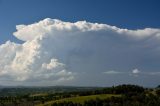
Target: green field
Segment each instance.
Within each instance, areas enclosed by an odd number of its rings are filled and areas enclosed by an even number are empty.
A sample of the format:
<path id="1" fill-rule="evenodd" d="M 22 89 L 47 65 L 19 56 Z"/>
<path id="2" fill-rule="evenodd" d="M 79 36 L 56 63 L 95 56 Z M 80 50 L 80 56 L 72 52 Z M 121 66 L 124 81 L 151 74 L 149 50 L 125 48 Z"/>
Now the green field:
<path id="1" fill-rule="evenodd" d="M 82 96 L 67 98 L 66 98 L 58 100 L 46 102 L 45 104 L 40 104 L 35 106 L 50 106 L 52 103 L 57 102 L 62 102 L 66 101 L 67 102 L 72 101 L 74 103 L 79 103 L 83 104 L 84 102 L 84 101 L 98 98 L 100 99 L 104 99 L 109 98 L 113 96 L 116 97 L 120 97 L 121 95 L 107 94 L 99 94 L 101 95 L 96 95 Z"/>

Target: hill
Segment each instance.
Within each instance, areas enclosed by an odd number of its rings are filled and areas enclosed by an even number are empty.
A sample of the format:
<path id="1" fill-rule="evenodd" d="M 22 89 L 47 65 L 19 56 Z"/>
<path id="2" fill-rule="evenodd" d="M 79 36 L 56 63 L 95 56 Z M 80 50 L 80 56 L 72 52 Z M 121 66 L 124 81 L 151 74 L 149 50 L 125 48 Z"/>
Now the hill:
<path id="1" fill-rule="evenodd" d="M 35 106 L 51 106 L 51 104 L 55 103 L 70 102 L 84 104 L 85 101 L 90 100 L 94 100 L 98 98 L 103 100 L 111 97 L 121 97 L 121 95 L 109 94 L 101 94 L 97 95 L 93 95 L 85 96 L 81 96 L 66 98 L 62 99 L 53 101 L 50 101 L 43 104 L 39 104 Z"/>

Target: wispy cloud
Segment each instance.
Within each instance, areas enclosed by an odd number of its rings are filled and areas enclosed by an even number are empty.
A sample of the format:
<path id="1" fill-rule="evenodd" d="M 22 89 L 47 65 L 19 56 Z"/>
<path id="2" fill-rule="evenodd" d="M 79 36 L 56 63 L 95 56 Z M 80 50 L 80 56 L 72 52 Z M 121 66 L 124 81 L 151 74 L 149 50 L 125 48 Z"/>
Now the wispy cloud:
<path id="1" fill-rule="evenodd" d="M 140 70 L 136 68 L 136 69 L 131 70 L 133 71 L 125 71 L 127 72 L 121 71 L 116 71 L 114 70 L 102 72 L 105 74 L 112 75 L 123 74 L 121 75 L 126 74 L 133 76 L 137 76 L 136 77 L 140 75 L 160 75 L 160 72 L 151 72 L 153 71 L 149 72 L 141 71 Z"/>
<path id="2" fill-rule="evenodd" d="M 124 72 L 120 72 L 112 70 L 111 71 L 107 71 L 103 73 L 105 74 L 124 74 Z"/>
<path id="3" fill-rule="evenodd" d="M 146 72 L 146 74 L 151 75 L 160 75 L 160 72 Z"/>

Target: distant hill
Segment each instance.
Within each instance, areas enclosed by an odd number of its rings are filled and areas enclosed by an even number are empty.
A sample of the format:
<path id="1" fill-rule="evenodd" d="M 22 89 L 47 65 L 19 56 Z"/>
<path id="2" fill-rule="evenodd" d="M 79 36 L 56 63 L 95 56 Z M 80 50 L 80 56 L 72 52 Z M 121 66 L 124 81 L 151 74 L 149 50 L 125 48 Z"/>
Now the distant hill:
<path id="1" fill-rule="evenodd" d="M 36 93 L 61 93 L 66 92 L 81 91 L 85 91 L 97 89 L 102 88 L 100 87 L 82 87 L 66 86 L 46 86 L 48 87 L 40 86 L 0 86 L 0 96 L 9 96 L 22 95 Z"/>

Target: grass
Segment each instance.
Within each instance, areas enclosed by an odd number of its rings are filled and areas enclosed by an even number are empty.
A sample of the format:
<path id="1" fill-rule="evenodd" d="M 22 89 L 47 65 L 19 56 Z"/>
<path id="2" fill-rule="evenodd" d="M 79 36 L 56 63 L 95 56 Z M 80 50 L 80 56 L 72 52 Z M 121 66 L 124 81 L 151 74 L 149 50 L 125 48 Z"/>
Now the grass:
<path id="1" fill-rule="evenodd" d="M 116 97 L 120 97 L 121 95 L 107 94 L 99 94 L 101 95 L 96 95 L 82 96 L 75 97 L 65 98 L 58 100 L 51 101 L 44 103 L 46 104 L 40 104 L 35 106 L 49 106 L 53 103 L 57 102 L 57 103 L 66 101 L 67 102 L 72 101 L 74 103 L 79 103 L 83 104 L 84 102 L 84 101 L 98 98 L 100 99 L 104 99 L 109 98 L 113 96 Z"/>
<path id="2" fill-rule="evenodd" d="M 30 97 L 39 96 L 47 96 L 47 93 L 40 93 L 36 94 L 31 94 Z"/>

